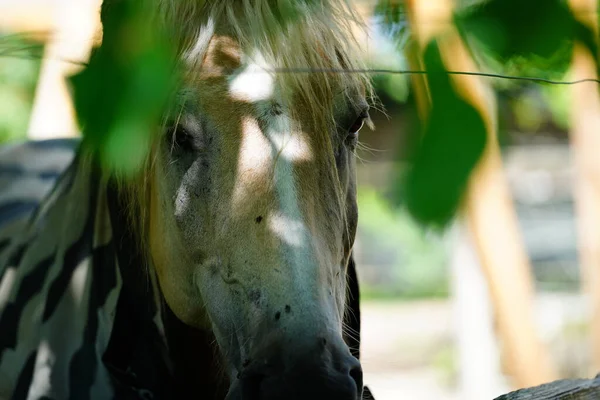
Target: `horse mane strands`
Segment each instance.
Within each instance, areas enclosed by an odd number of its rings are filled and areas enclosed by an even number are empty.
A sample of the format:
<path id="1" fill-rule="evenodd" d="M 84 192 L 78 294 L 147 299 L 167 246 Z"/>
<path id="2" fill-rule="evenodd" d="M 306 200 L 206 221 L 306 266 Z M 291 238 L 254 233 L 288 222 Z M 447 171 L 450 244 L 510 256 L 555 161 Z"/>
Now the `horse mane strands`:
<path id="1" fill-rule="evenodd" d="M 276 78 L 280 80 L 280 87 L 284 90 L 283 97 L 290 101 L 300 93 L 303 111 L 315 117 L 316 129 L 325 122 L 330 128 L 333 122 L 332 101 L 334 91 L 352 87 L 364 90 L 369 99 L 374 98 L 370 79 L 366 73 L 344 73 L 345 70 L 365 70 L 354 31 L 355 27 L 363 28 L 360 17 L 355 13 L 348 0 L 158 0 L 159 18 L 175 36 L 181 54 L 194 53 L 198 65 L 203 59 L 215 22 L 229 30 L 240 43 L 245 53 L 255 61 L 264 60 L 265 67 L 277 71 Z M 298 69 L 313 69 L 309 72 L 297 72 Z"/>

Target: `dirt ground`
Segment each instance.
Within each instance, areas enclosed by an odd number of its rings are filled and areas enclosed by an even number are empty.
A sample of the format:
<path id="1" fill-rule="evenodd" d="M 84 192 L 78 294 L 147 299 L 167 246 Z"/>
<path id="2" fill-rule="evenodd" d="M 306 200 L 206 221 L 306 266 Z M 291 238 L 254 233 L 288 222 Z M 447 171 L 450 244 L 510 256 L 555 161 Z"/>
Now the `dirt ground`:
<path id="1" fill-rule="evenodd" d="M 452 339 L 452 330 L 451 309 L 449 303 L 441 301 L 425 301 L 416 303 L 386 302 L 369 302 L 362 304 L 361 315 L 363 319 L 362 328 L 362 351 L 361 356 L 364 372 L 364 382 L 371 390 L 377 400 L 399 400 L 403 399 L 420 400 L 453 400 L 457 398 L 448 377 L 451 373 L 452 363 L 449 349 Z"/>
<path id="2" fill-rule="evenodd" d="M 364 301 L 361 306 L 362 328 L 362 347 L 361 356 L 364 373 L 364 382 L 371 390 L 377 400 L 454 400 L 467 398 L 457 390 L 458 362 L 454 340 L 458 330 L 454 325 L 452 304 L 448 300 L 411 302 L 391 301 Z M 560 378 L 592 378 L 597 372 L 589 375 L 589 331 L 587 325 L 589 311 L 584 296 L 573 294 L 538 294 L 536 298 L 536 324 L 539 332 L 557 366 Z M 489 390 L 494 393 L 488 400 L 511 390 L 510 383 L 502 376 L 498 376 L 502 384 Z"/>

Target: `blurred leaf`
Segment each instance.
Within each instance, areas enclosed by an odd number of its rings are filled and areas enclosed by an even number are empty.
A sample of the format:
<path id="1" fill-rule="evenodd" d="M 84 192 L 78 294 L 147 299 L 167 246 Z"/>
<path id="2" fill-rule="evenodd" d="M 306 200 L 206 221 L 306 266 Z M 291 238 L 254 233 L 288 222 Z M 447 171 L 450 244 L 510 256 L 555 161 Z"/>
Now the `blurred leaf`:
<path id="1" fill-rule="evenodd" d="M 572 91 L 563 86 L 547 85 L 540 88 L 541 93 L 545 102 L 549 107 L 552 117 L 554 123 L 563 130 L 568 131 L 570 127 L 570 115 L 572 100 Z"/>
<path id="2" fill-rule="evenodd" d="M 374 19 L 379 31 L 386 35 L 386 39 L 392 41 L 395 45 L 397 51 L 403 51 L 410 38 L 410 31 L 405 8 L 404 3 L 396 0 L 379 0 L 374 11 Z"/>
<path id="3" fill-rule="evenodd" d="M 357 234 L 360 239 L 360 258 L 378 270 L 378 282 L 363 281 L 365 290 L 372 295 L 402 297 L 408 298 L 445 296 L 448 292 L 448 282 L 445 247 L 442 236 L 433 235 L 415 222 L 404 207 L 394 208 L 378 190 L 362 186 L 358 189 L 357 198 L 361 214 Z"/>
<path id="4" fill-rule="evenodd" d="M 43 55 L 44 46 L 36 40 L 34 40 L 25 33 L 17 33 L 13 34 L 0 34 L 0 56 L 4 59 L 9 58 L 32 59 L 41 62 Z"/>
<path id="5" fill-rule="evenodd" d="M 592 31 L 576 19 L 565 1 L 557 0 L 491 0 L 462 10 L 455 15 L 455 21 L 463 36 L 473 38 L 502 63 L 513 62 L 513 68 L 520 63 L 525 68 L 544 70 L 551 70 L 564 73 L 569 64 L 571 57 L 570 49 L 574 41 L 578 41 L 585 45 L 595 57 L 598 57 L 596 40 Z"/>
<path id="6" fill-rule="evenodd" d="M 175 58 L 164 33 L 151 23 L 151 17 L 143 2 L 119 1 L 111 4 L 110 11 L 103 14 L 104 33 L 102 46 L 95 52 L 86 70 L 71 78 L 74 88 L 74 100 L 79 121 L 82 126 L 86 143 L 94 151 L 98 153 L 104 166 L 130 175 L 139 170 L 149 150 L 152 136 L 155 132 L 177 78 L 173 62 Z"/>
<path id="7" fill-rule="evenodd" d="M 420 133 L 421 140 L 415 147 L 412 157 L 412 166 L 406 177 L 404 192 L 407 208 L 419 222 L 443 228 L 453 217 L 458 208 L 472 170 L 476 165 L 485 147 L 486 139 L 486 129 L 483 119 L 475 108 L 468 103 L 456 92 L 444 67 L 437 44 L 434 40 L 427 47 L 424 54 L 424 63 L 426 68 L 431 98 L 431 109 Z"/>
<path id="8" fill-rule="evenodd" d="M 374 21 L 375 28 L 373 34 L 374 47 L 371 51 L 372 55 L 370 62 L 373 67 L 377 69 L 404 70 L 409 69 L 404 52 L 410 36 L 404 3 L 399 1 L 389 0 L 379 0 L 374 11 Z M 399 103 L 406 103 L 410 87 L 408 74 L 401 74 L 385 73 L 373 76 L 373 80 L 377 91 L 381 91 L 392 100 Z"/>
<path id="9" fill-rule="evenodd" d="M 8 141 L 25 139 L 27 135 L 27 130 L 32 109 L 41 63 L 41 55 L 43 51 L 43 45 L 32 40 L 25 34 L 0 35 L 0 111 L 0 144 Z"/>
<path id="10" fill-rule="evenodd" d="M 404 103 L 407 101 L 409 89 L 409 82 L 407 77 L 404 75 L 385 74 L 373 78 L 374 85 L 378 92 L 382 92 L 392 100 L 398 103 Z"/>
<path id="11" fill-rule="evenodd" d="M 545 120 L 544 105 L 540 100 L 539 96 L 536 96 L 537 92 L 532 93 L 526 92 L 511 100 L 511 107 L 515 116 L 517 124 L 520 129 L 531 132 L 537 131 Z"/>
<path id="12" fill-rule="evenodd" d="M 382 19 L 382 23 L 386 26 L 391 27 L 397 24 L 400 25 L 405 25 L 406 21 L 406 14 L 405 5 L 403 1 L 393 0 L 379 0 L 375 8 L 375 15 Z"/>

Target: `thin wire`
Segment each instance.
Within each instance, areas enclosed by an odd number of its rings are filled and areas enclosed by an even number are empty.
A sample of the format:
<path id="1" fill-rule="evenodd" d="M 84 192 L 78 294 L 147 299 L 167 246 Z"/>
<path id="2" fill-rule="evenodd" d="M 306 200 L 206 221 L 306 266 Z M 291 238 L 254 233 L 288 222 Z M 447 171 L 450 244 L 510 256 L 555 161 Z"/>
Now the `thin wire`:
<path id="1" fill-rule="evenodd" d="M 303 68 L 288 68 L 284 69 L 277 69 L 265 70 L 266 72 L 285 73 L 315 73 L 319 72 L 332 73 L 348 73 L 346 74 L 359 73 L 386 74 L 413 74 L 424 75 L 430 73 L 425 70 L 405 70 L 383 69 L 353 69 L 349 70 L 329 69 Z M 536 77 L 529 77 L 506 75 L 481 72 L 457 71 L 444 71 L 450 75 L 456 75 L 477 76 L 502 79 L 527 81 L 531 81 L 541 83 L 560 85 L 570 85 L 588 82 L 600 83 L 600 79 L 592 78 L 587 78 L 571 81 L 561 81 Z"/>
<path id="2" fill-rule="evenodd" d="M 264 70 L 261 72 L 287 73 L 339 73 L 350 74 L 354 73 L 387 74 L 426 75 L 429 71 L 421 70 L 405 70 L 383 69 L 354 69 L 350 70 L 330 69 L 300 68 L 287 68 L 281 69 Z M 528 77 L 499 74 L 480 72 L 458 71 L 444 71 L 450 75 L 478 76 L 489 78 L 534 82 L 536 83 L 556 85 L 572 85 L 589 82 L 600 83 L 600 79 L 594 78 L 587 78 L 571 81 L 562 81 L 536 77 Z M 39 49 L 34 45 L 29 46 L 4 49 L 0 50 L 0 57 L 18 57 L 28 59 L 41 59 L 44 57 L 32 54 L 21 54 L 25 51 Z M 28 34 L 33 35 L 38 35 L 43 32 L 32 31 L 12 34 L 5 34 L 0 36 L 0 42 L 3 40 L 17 38 L 20 36 L 26 38 Z M 581 9 L 576 9 L 572 11 L 575 15 L 591 14 L 597 14 L 597 10 Z M 88 62 L 62 59 L 60 61 L 85 67 L 88 66 Z M 385 21 L 370 21 L 378 25 L 385 25 Z M 375 14 L 372 19 L 381 19 Z M 406 14 L 403 10 L 399 14 Z M 53 33 L 45 33 L 49 36 Z"/>
<path id="3" fill-rule="evenodd" d="M 406 70 L 384 69 L 328 69 L 306 68 L 281 68 L 277 69 L 269 69 L 258 71 L 253 71 L 249 73 L 269 72 L 274 73 L 339 73 L 350 74 L 357 73 L 382 74 L 427 75 L 429 72 L 425 70 Z M 459 71 L 444 71 L 450 75 L 478 76 L 489 78 L 523 81 L 545 84 L 558 85 L 572 85 L 589 82 L 600 83 L 600 79 L 594 78 L 587 78 L 570 81 L 554 80 L 545 78 L 526 76 L 518 76 L 481 72 Z M 39 50 L 38 46 L 33 45 L 29 46 L 19 47 L 4 49 L 0 49 L 0 57 L 10 57 L 26 59 L 43 59 L 44 57 L 38 54 L 31 54 L 31 50 Z M 88 62 L 83 61 L 71 60 L 55 57 L 60 61 L 83 67 L 89 66 Z M 231 76 L 235 74 L 225 74 Z"/>
<path id="4" fill-rule="evenodd" d="M 266 72 L 275 73 L 335 73 L 352 74 L 357 73 L 382 74 L 427 75 L 429 72 L 425 70 L 405 70 L 383 69 L 329 69 L 307 68 L 281 68 L 277 69 L 270 69 L 251 71 L 249 73 L 262 73 Z M 600 83 L 600 79 L 594 78 L 585 78 L 577 80 L 567 81 L 555 80 L 544 78 L 525 76 L 517 76 L 480 72 L 458 71 L 444 71 L 450 75 L 476 76 L 490 78 L 532 82 L 536 83 L 556 85 L 572 85 L 589 82 L 596 83 Z M 31 54 L 14 54 L 21 52 L 15 49 L 15 52 L 10 50 L 0 51 L 0 57 L 12 56 L 16 58 L 31 59 L 40 59 L 44 58 Z M 88 66 L 87 62 L 62 59 L 60 61 L 84 67 Z M 225 74 L 225 76 L 233 76 L 236 74 L 232 73 L 230 74 Z"/>

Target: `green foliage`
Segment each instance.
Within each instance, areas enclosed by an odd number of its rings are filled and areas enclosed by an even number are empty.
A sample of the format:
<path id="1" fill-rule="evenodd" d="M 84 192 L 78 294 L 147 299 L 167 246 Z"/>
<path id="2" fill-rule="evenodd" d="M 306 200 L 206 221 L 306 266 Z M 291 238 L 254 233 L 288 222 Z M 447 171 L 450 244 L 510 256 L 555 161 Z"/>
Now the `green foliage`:
<path id="1" fill-rule="evenodd" d="M 378 26 L 384 28 L 375 32 L 374 39 L 377 43 L 371 63 L 373 67 L 378 69 L 399 70 L 407 70 L 408 66 L 405 58 L 403 54 L 403 50 L 409 39 L 409 31 L 407 22 L 404 18 L 404 9 L 403 4 L 389 1 L 383 1 L 378 4 L 375 10 L 374 23 Z M 398 74 L 384 73 L 373 76 L 374 85 L 378 93 L 384 94 L 394 101 L 399 103 L 403 103 L 407 101 L 410 83 L 408 74 Z"/>
<path id="2" fill-rule="evenodd" d="M 22 35 L 0 36 L 0 111 L 0 144 L 11 141 L 25 138 L 32 108 L 41 62 L 40 58 L 35 56 L 40 54 L 43 46 L 28 40 Z"/>
<path id="3" fill-rule="evenodd" d="M 358 201 L 360 212 L 359 228 L 361 259 L 371 264 L 377 264 L 388 271 L 389 276 L 384 273 L 385 281 L 372 286 L 365 280 L 360 286 L 364 298 L 416 298 L 445 296 L 448 292 L 448 280 L 446 268 L 446 252 L 441 238 L 426 231 L 414 221 L 405 208 L 396 209 L 376 190 L 366 187 L 360 187 L 358 191 Z"/>
<path id="4" fill-rule="evenodd" d="M 431 105 L 427 120 L 422 125 L 422 131 L 413 133 L 421 138 L 412 153 L 412 165 L 405 180 L 405 200 L 409 211 L 421 223 L 438 227 L 445 227 L 451 220 L 459 206 L 471 172 L 480 158 L 486 144 L 486 129 L 484 121 L 476 109 L 467 102 L 456 92 L 444 67 L 436 42 L 429 43 L 424 55 L 424 63 L 428 72 L 427 77 L 430 91 Z"/>
<path id="5" fill-rule="evenodd" d="M 565 130 L 569 129 L 570 123 L 571 92 L 570 88 L 562 86 L 543 86 L 541 89 L 542 96 L 549 108 L 551 113 L 553 122 L 559 127 Z"/>
<path id="6" fill-rule="evenodd" d="M 486 68 L 486 72 L 493 71 L 504 75 L 523 76 L 551 79 L 563 79 L 569 69 L 575 42 L 581 43 L 598 59 L 598 40 L 592 30 L 576 19 L 565 0 L 461 0 L 454 16 L 454 22 L 475 60 Z M 432 101 L 432 108 L 426 121 L 417 121 L 411 132 L 417 143 L 412 149 L 412 165 L 406 177 L 400 181 L 395 191 L 413 216 L 424 225 L 443 227 L 453 218 L 458 208 L 469 177 L 485 146 L 485 126 L 477 111 L 454 91 L 435 48 L 435 41 L 425 48 L 424 62 Z M 406 17 L 403 2 L 392 0 L 379 0 L 377 12 L 386 32 L 394 34 L 399 42 L 411 33 L 405 31 Z M 542 98 L 547 99 L 553 119 L 561 127 L 568 127 L 568 96 L 564 89 L 546 87 L 541 90 Z M 540 96 L 534 100 L 530 97 L 520 99 L 518 109 L 521 113 L 517 116 L 524 126 L 535 130 L 546 116 L 546 110 L 539 106 Z M 515 90 L 522 82 L 497 80 L 497 87 Z M 399 96 L 389 96 L 401 101 L 407 98 L 405 92 L 399 87 Z M 380 78 L 382 87 L 393 90 L 389 83 Z"/>
<path id="7" fill-rule="evenodd" d="M 381 19 L 385 27 L 392 33 L 397 33 L 397 27 L 405 25 L 406 21 L 405 17 L 406 13 L 405 5 L 403 1 L 393 0 L 380 0 L 375 7 L 375 15 Z"/>
<path id="8" fill-rule="evenodd" d="M 511 68 L 515 70 L 541 72 L 550 70 L 558 73 L 565 72 L 571 58 L 571 48 L 574 41 L 578 41 L 584 44 L 593 55 L 598 56 L 597 45 L 593 32 L 574 17 L 566 2 L 561 0 L 490 0 L 462 10 L 455 15 L 455 22 L 462 34 L 467 40 L 472 39 L 481 45 L 483 49 L 503 64 L 512 64 Z"/>
<path id="9" fill-rule="evenodd" d="M 104 163 L 109 167 L 131 173 L 136 171 L 148 152 L 152 134 L 167 103 L 177 76 L 172 62 L 174 58 L 165 35 L 149 24 L 150 19 L 141 2 L 120 1 L 114 3 L 104 19 L 105 33 L 103 44 L 85 71 L 73 78 L 76 108 L 88 144 L 99 152 Z M 471 172 L 482 154 L 486 138 L 485 126 L 480 114 L 455 91 L 446 72 L 434 41 L 425 49 L 424 60 L 431 94 L 432 106 L 427 120 L 414 125 L 415 146 L 411 160 L 412 166 L 402 183 L 403 200 L 411 214 L 421 223 L 438 227 L 446 226 L 458 209 Z M 491 0 L 461 9 L 454 18 L 467 43 L 477 42 L 487 50 L 483 57 L 507 70 L 526 72 L 536 77 L 548 71 L 558 74 L 565 72 L 569 63 L 574 40 L 578 40 L 586 45 L 593 54 L 597 54 L 595 39 L 589 30 L 575 19 L 564 2 L 557 0 Z M 403 1 L 380 0 L 376 12 L 393 41 L 388 51 L 401 49 L 409 34 Z M 387 91 L 391 98 L 401 102 L 407 100 L 407 77 L 389 75 L 377 77 L 377 83 Z M 280 21 L 291 21 L 306 7 L 318 7 L 318 0 L 297 2 L 278 0 Z M 390 67 L 401 65 L 403 60 L 389 57 L 381 64 Z"/>
<path id="10" fill-rule="evenodd" d="M 173 49 L 167 41 L 167 35 L 151 22 L 150 11 L 145 8 L 144 2 L 118 1 L 111 5 L 107 12 L 103 13 L 104 34 L 102 46 L 96 51 L 86 69 L 72 78 L 75 105 L 79 121 L 82 126 L 87 145 L 98 153 L 104 166 L 127 175 L 135 173 L 140 167 L 150 148 L 152 137 L 159 123 L 178 77 L 174 64 Z"/>
<path id="11" fill-rule="evenodd" d="M 539 100 L 539 98 L 530 94 L 525 93 L 515 98 L 511 103 L 512 108 L 518 125 L 521 129 L 534 132 L 542 125 L 545 115 L 543 105 Z"/>
<path id="12" fill-rule="evenodd" d="M 383 94 L 398 103 L 405 103 L 408 97 L 410 85 L 409 75 L 403 74 L 395 74 L 384 73 L 372 76 L 374 86 L 377 92 L 380 96 Z M 387 37 L 377 37 L 378 45 L 371 62 L 372 67 L 379 69 L 402 70 L 408 69 L 406 60 L 397 49 L 402 49 L 402 44 L 398 44 L 392 41 Z"/>

